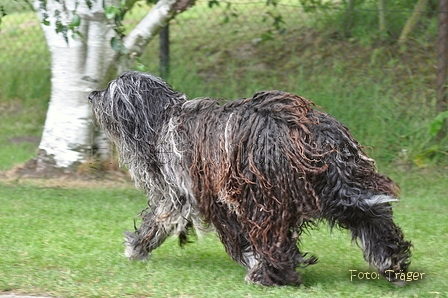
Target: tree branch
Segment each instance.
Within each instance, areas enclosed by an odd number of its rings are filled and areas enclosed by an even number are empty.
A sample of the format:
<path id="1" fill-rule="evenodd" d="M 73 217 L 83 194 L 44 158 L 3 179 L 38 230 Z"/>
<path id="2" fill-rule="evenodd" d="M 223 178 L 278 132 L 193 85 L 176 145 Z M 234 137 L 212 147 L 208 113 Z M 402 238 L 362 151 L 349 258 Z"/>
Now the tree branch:
<path id="1" fill-rule="evenodd" d="M 174 7 L 179 0 L 159 0 L 157 3 L 132 31 L 124 38 L 123 43 L 129 55 L 133 57 L 141 55 L 148 42 L 157 34 L 159 30 L 167 24 L 177 13 Z"/>

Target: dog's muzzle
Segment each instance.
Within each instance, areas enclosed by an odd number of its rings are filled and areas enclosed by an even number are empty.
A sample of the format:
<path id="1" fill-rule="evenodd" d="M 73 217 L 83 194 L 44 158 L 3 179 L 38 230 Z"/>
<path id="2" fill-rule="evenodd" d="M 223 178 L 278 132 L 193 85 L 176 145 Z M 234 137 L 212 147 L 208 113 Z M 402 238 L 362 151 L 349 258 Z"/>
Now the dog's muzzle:
<path id="1" fill-rule="evenodd" d="M 89 94 L 88 98 L 90 103 L 92 103 L 94 99 L 95 98 L 97 93 L 98 93 L 97 91 L 93 91 Z"/>

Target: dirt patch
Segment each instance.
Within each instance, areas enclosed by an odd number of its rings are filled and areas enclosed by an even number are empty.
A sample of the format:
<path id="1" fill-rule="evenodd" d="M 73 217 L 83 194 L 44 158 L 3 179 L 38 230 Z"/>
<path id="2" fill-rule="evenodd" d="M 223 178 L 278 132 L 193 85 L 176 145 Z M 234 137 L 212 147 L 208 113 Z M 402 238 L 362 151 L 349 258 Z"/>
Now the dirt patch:
<path id="1" fill-rule="evenodd" d="M 0 182 L 15 184 L 19 183 L 30 184 L 54 188 L 130 188 L 135 186 L 130 177 L 129 173 L 123 169 L 98 169 L 97 164 L 92 164 L 92 169 L 81 171 L 57 168 L 49 166 L 43 167 L 38 166 L 35 158 L 23 164 L 17 165 L 11 169 L 6 171 L 0 171 Z M 88 167 L 85 165 L 80 165 L 84 168 Z"/>
<path id="2" fill-rule="evenodd" d="M 15 293 L 9 290 L 5 290 L 7 291 L 0 291 L 0 298 L 47 298 L 52 297 L 44 294 L 36 294 L 34 293 L 30 294 L 26 293 L 18 294 L 20 293 Z"/>
<path id="3" fill-rule="evenodd" d="M 16 115 L 23 111 L 24 108 L 22 102 L 21 104 L 18 100 L 14 100 L 12 101 L 11 101 L 0 103 L 0 116 L 7 115 Z"/>
<path id="4" fill-rule="evenodd" d="M 16 136 L 18 137 L 13 137 L 8 139 L 7 141 L 13 144 L 27 143 L 38 144 L 39 144 L 40 140 L 40 138 L 35 136 Z"/>
<path id="5" fill-rule="evenodd" d="M 51 296 L 36 296 L 20 295 L 10 294 L 8 295 L 0 295 L 0 298 L 48 298 Z"/>

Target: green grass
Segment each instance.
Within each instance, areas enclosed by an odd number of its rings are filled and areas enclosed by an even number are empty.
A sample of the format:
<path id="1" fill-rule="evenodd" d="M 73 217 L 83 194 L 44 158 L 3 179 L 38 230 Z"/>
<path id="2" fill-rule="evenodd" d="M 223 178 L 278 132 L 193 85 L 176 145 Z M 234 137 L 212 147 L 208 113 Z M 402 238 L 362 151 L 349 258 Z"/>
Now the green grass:
<path id="1" fill-rule="evenodd" d="M 132 219 L 145 205 L 144 196 L 132 188 L 107 189 L 79 187 L 51 188 L 34 184 L 2 184 L 0 188 L 0 229 L 2 233 L 0 240 L 0 291 L 41 294 L 65 297 L 114 297 L 118 296 L 153 297 L 348 297 L 431 297 L 431 292 L 438 292 L 441 298 L 448 294 L 448 276 L 445 253 L 448 249 L 446 217 L 448 206 L 446 183 L 447 175 L 442 173 L 437 177 L 429 173 L 419 172 L 405 174 L 390 172 L 392 176 L 399 181 L 404 190 L 402 201 L 395 209 L 396 220 L 414 245 L 412 263 L 410 270 L 425 273 L 423 280 L 408 283 L 404 288 L 392 286 L 382 278 L 378 280 L 350 280 L 350 270 L 374 272 L 364 261 L 360 249 L 350 242 L 350 236 L 344 231 L 334 230 L 331 234 L 325 224 L 303 235 L 303 249 L 320 257 L 319 264 L 300 270 L 304 284 L 300 287 L 288 287 L 268 288 L 246 284 L 243 279 L 246 271 L 227 257 L 221 244 L 213 233 L 195 241 L 182 249 L 177 245 L 177 239 L 171 238 L 155 251 L 148 262 L 130 262 L 123 257 L 122 232 L 133 227 Z M 422 184 L 432 186 L 422 188 Z"/>

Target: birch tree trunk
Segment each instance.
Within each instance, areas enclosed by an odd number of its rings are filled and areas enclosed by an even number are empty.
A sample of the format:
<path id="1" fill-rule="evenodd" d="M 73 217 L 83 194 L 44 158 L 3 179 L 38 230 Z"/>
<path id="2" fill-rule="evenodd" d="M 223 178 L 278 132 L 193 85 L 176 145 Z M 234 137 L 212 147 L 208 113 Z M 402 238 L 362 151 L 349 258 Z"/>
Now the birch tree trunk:
<path id="1" fill-rule="evenodd" d="M 35 8 L 42 22 L 45 18 L 51 23 L 47 26 L 42 24 L 42 28 L 50 51 L 52 60 L 51 67 L 51 96 L 37 158 L 37 171 L 43 171 L 49 166 L 53 167 L 70 169 L 87 160 L 94 146 L 90 109 L 87 98 L 90 92 L 104 87 L 107 72 L 113 67 L 121 71 L 128 69 L 131 60 L 142 53 L 144 48 L 155 34 L 178 12 L 185 10 L 187 6 L 178 8 L 175 0 L 160 0 L 123 41 L 129 55 L 120 57 L 110 46 L 111 39 L 115 34 L 113 22 L 106 19 L 104 12 L 103 1 L 91 1 L 92 8 L 87 7 L 86 1 L 70 0 L 46 0 L 46 9 L 42 7 L 43 0 L 34 0 Z M 79 30 L 82 38 L 69 32 L 66 39 L 61 34 L 56 32 L 57 26 L 57 14 L 62 23 L 67 24 L 73 19 L 75 10 L 81 20 Z M 110 4 L 120 1 L 110 0 L 105 3 Z"/>
<path id="2" fill-rule="evenodd" d="M 38 170 L 42 169 L 49 165 L 65 168 L 70 167 L 86 160 L 87 156 L 92 145 L 91 117 L 87 97 L 90 91 L 99 87 L 115 54 L 110 45 L 110 40 L 114 34 L 113 26 L 105 17 L 101 1 L 93 2 L 91 10 L 82 0 L 75 9 L 75 1 L 63 1 L 49 0 L 44 11 L 40 0 L 36 0 L 35 4 L 41 21 L 47 13 L 50 25 L 41 25 L 51 54 L 51 96 L 39 149 L 37 161 Z M 66 41 L 62 34 L 56 32 L 56 20 L 55 15 L 57 11 L 63 23 L 68 23 L 73 19 L 75 10 L 81 20 L 79 31 L 85 40 L 78 35 L 68 33 Z"/>

